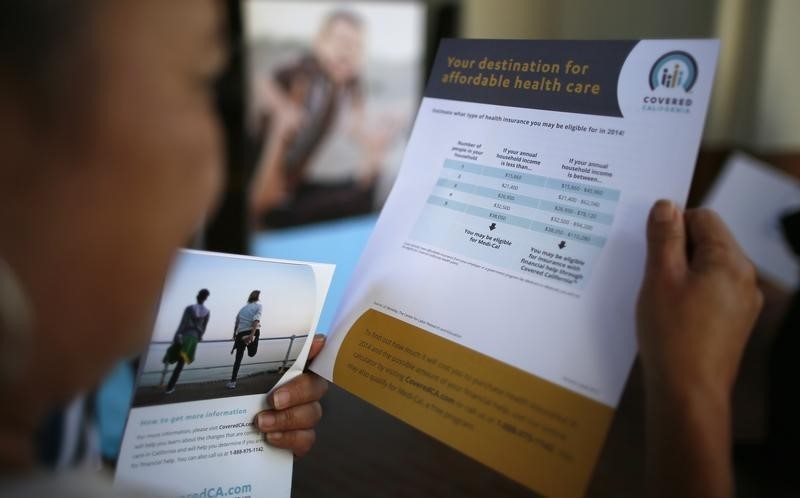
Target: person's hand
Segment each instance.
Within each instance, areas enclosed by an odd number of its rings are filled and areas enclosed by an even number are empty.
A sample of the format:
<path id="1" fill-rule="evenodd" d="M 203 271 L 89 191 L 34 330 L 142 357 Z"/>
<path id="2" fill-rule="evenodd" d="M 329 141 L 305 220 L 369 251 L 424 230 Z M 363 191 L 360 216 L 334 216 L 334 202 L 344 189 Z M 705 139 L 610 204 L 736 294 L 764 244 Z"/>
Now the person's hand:
<path id="1" fill-rule="evenodd" d="M 260 412 L 256 417 L 256 425 L 261 432 L 265 433 L 267 442 L 273 446 L 292 450 L 295 456 L 299 457 L 305 455 L 313 445 L 316 437 L 314 428 L 321 419 L 322 409 L 319 401 L 328 388 L 328 382 L 311 372 L 306 372 L 272 392 L 269 400 L 274 409 Z M 317 355 L 324 345 L 325 335 L 315 335 L 309 353 L 309 361 Z"/>
<path id="2" fill-rule="evenodd" d="M 274 125 L 274 129 L 272 130 L 273 136 L 283 141 L 290 140 L 305 124 L 307 118 L 305 110 L 293 101 L 286 99 L 274 108 L 273 119 Z"/>
<path id="3" fill-rule="evenodd" d="M 356 176 L 357 183 L 363 188 L 370 188 L 376 181 L 386 160 L 387 155 L 392 142 L 396 137 L 400 129 L 400 118 L 394 114 L 386 113 L 376 121 L 368 126 L 362 124 L 356 134 L 357 140 L 360 146 L 361 159 Z"/>
<path id="4" fill-rule="evenodd" d="M 651 211 L 647 228 L 648 250 L 646 268 L 637 309 L 637 330 L 646 394 L 647 469 L 646 486 L 650 497 L 728 498 L 735 493 L 731 459 L 730 397 L 741 356 L 763 300 L 756 283 L 756 272 L 720 219 L 714 212 L 704 209 L 686 211 L 685 215 L 669 201 L 658 201 Z"/>
<path id="5" fill-rule="evenodd" d="M 669 201 L 658 201 L 651 211 L 647 228 L 648 250 L 645 275 L 639 297 L 637 313 L 637 324 L 640 353 L 648 394 L 701 392 L 703 396 L 713 396 L 718 400 L 728 401 L 745 345 L 761 307 L 763 298 L 756 284 L 756 271 L 717 214 L 707 209 L 689 210 L 684 214 Z"/>

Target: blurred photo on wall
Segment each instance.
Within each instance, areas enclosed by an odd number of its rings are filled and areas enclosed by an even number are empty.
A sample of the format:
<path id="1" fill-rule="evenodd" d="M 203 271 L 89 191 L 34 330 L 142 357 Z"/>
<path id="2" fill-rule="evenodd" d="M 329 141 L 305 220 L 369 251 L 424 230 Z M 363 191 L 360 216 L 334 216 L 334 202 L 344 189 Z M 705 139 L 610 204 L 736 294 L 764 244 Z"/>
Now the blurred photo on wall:
<path id="1" fill-rule="evenodd" d="M 252 138 L 254 165 L 247 195 L 248 218 L 256 229 L 274 229 L 304 225 L 372 213 L 380 209 L 395 178 L 420 96 L 423 78 L 425 6 L 417 2 L 248 1 L 244 6 L 249 96 L 247 127 Z"/>

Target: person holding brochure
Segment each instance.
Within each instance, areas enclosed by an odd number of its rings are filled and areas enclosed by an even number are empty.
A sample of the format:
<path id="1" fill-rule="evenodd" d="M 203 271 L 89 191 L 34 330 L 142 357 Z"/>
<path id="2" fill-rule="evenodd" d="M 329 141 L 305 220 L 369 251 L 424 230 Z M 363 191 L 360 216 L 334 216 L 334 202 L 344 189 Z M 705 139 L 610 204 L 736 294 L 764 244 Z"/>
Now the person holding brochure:
<path id="1" fill-rule="evenodd" d="M 236 354 L 230 381 L 225 385 L 229 389 L 235 389 L 238 374 L 245 349 L 247 349 L 248 357 L 254 357 L 257 352 L 260 329 L 262 306 L 259 302 L 260 290 L 253 290 L 248 297 L 247 304 L 243 306 L 237 315 L 234 327 L 234 332 L 233 336 L 234 344 L 231 350 L 231 355 L 235 350 Z"/>
<path id="2" fill-rule="evenodd" d="M 226 58 L 219 40 L 220 3 L 209 1 L 122 0 L 105 2 L 56 0 L 45 3 L 16 0 L 6 3 L 0 23 L 0 154 L 0 346 L 0 496 L 108 496 L 113 492 L 100 475 L 77 472 L 54 475 L 37 468 L 33 441 L 39 424 L 49 411 L 97 383 L 115 362 L 143 348 L 149 335 L 147 324 L 172 257 L 214 206 L 221 180 L 219 134 L 210 89 Z M 745 343 L 761 303 L 753 269 L 718 217 L 706 210 L 681 212 L 672 202 L 657 203 L 647 226 L 648 258 L 638 306 L 638 335 L 647 388 L 649 492 L 654 496 L 721 497 L 734 495 L 730 457 L 730 391 Z M 275 409 L 259 413 L 255 423 L 270 443 L 303 456 L 312 446 L 327 382 L 308 372 L 272 393 L 269 402 Z M 55 301 L 61 305 L 58 326 L 46 319 Z M 325 339 L 315 336 L 310 357 L 320 352 Z"/>
<path id="3" fill-rule="evenodd" d="M 213 1 L 93 0 L 13 1 L 4 3 L 0 24 L 0 155 L 0 358 L 0 496 L 108 496 L 124 492 L 111 489 L 106 475 L 85 471 L 51 474 L 37 464 L 35 434 L 48 413 L 96 385 L 114 364 L 143 350 L 149 341 L 152 313 L 173 258 L 215 206 L 222 185 L 221 142 L 212 86 L 226 60 L 226 49 L 221 38 L 223 4 Z M 321 412 L 319 402 L 328 384 L 309 372 L 276 390 L 269 399 L 275 409 L 262 413 L 268 443 L 304 455 L 312 446 Z M 315 337 L 310 354 L 317 354 L 325 340 Z M 59 318 L 56 324 L 50 318 L 54 303 L 58 303 Z"/>
<path id="4" fill-rule="evenodd" d="M 660 198 L 680 202 L 688 194 L 713 84 L 720 41 L 708 39 L 662 40 L 564 40 L 442 39 L 439 45 L 397 180 L 366 245 L 332 325 L 328 345 L 311 366 L 312 370 L 358 397 L 541 495 L 578 498 L 585 495 L 637 354 L 636 297 L 645 274 L 647 210 Z M 683 274 L 673 265 L 647 275 L 642 310 L 658 309 L 663 317 L 645 313 L 639 327 L 643 345 L 664 330 L 678 351 L 698 347 L 670 328 L 697 330 L 691 340 L 701 342 L 718 327 L 748 333 L 757 311 L 752 267 L 724 229 L 704 211 L 688 213 L 681 252 L 689 252 Z M 658 362 L 667 348 L 643 348 L 649 381 L 649 399 L 663 399 L 662 380 L 684 371 L 699 374 L 666 390 L 687 395 L 702 386 L 714 385 L 703 397 L 713 405 L 727 404 L 728 380 L 716 370 L 708 376 L 693 363 L 707 361 L 690 350 Z M 658 451 L 669 432 L 660 430 L 650 445 L 655 457 L 667 453 L 691 465 L 692 485 L 712 495 L 725 494 L 727 431 L 714 434 L 711 446 L 700 440 L 695 460 L 682 453 L 696 450 L 689 445 Z M 725 338 L 740 347 L 720 361 L 735 370 L 744 340 Z M 659 203 L 653 220 L 668 221 L 678 212 Z M 664 403 L 677 412 L 694 407 L 675 396 Z M 726 324 L 730 299 L 740 312 L 736 324 Z M 655 410 L 651 427 L 665 423 Z M 702 426 L 707 420 L 694 416 L 690 422 Z M 655 468 L 662 472 L 669 467 L 657 461 Z M 676 303 L 688 308 L 675 314 Z"/>
<path id="5" fill-rule="evenodd" d="M 169 364 L 176 364 L 173 373 L 165 390 L 166 395 L 174 393 L 176 384 L 185 364 L 193 363 L 198 342 L 202 340 L 204 334 L 210 318 L 210 310 L 203 305 L 211 293 L 206 289 L 202 289 L 197 294 L 196 303 L 185 308 L 171 345 L 166 351 L 163 359 L 164 367 L 162 374 L 162 385 Z"/>

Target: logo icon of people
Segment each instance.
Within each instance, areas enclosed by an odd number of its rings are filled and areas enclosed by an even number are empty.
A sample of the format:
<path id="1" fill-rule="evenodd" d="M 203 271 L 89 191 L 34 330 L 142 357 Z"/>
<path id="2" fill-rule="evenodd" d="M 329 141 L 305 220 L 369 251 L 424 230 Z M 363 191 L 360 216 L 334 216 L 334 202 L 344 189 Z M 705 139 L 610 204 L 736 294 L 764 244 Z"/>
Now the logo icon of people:
<path id="1" fill-rule="evenodd" d="M 681 88 L 688 93 L 692 88 L 697 79 L 698 70 L 696 61 L 691 55 L 683 51 L 674 51 L 663 55 L 652 66 L 649 77 L 650 88 L 653 90 L 660 87 L 668 89 L 674 89 Z"/>

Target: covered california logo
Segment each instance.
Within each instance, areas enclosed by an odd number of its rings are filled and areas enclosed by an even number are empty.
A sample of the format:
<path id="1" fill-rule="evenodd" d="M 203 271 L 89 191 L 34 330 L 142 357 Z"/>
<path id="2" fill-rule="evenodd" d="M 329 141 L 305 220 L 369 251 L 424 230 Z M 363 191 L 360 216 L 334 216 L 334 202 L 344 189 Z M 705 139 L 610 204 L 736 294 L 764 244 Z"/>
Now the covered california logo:
<path id="1" fill-rule="evenodd" d="M 681 88 L 686 92 L 690 91 L 697 79 L 697 64 L 694 58 L 686 52 L 682 51 L 673 51 L 661 56 L 653 65 L 650 71 L 649 80 L 651 90 L 661 87 L 668 89 L 676 89 Z"/>
<path id="2" fill-rule="evenodd" d="M 689 94 L 697 79 L 698 73 L 697 63 L 689 53 L 682 51 L 671 51 L 658 58 L 650 69 L 649 76 L 649 85 L 652 93 L 643 97 L 642 110 L 646 111 L 685 114 L 689 114 L 693 101 Z"/>

